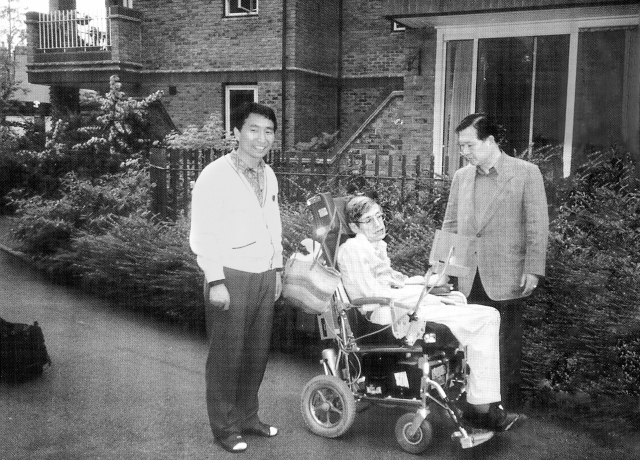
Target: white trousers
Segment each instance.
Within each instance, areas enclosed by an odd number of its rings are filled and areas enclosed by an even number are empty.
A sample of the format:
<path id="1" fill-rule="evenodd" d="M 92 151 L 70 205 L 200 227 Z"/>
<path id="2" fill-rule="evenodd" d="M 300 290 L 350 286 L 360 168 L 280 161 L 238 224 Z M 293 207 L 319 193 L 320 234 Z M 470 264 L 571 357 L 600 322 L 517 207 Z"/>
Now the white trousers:
<path id="1" fill-rule="evenodd" d="M 437 296 L 428 295 L 422 301 L 417 311 L 418 321 L 408 322 L 407 316 L 393 327 L 407 337 L 421 338 L 420 331 L 424 329 L 424 323 L 428 321 L 446 325 L 463 347 L 466 347 L 466 357 L 470 370 L 467 389 L 467 401 L 471 404 L 478 405 L 501 401 L 500 386 L 499 342 L 500 314 L 496 309 L 482 305 L 461 303 L 450 305 L 442 303 Z M 407 286 L 397 290 L 396 302 L 411 307 L 411 300 L 416 303 L 422 288 Z M 371 320 L 380 324 L 390 324 L 384 314 L 380 311 L 372 313 Z M 403 315 L 407 310 L 396 308 L 394 314 Z"/>

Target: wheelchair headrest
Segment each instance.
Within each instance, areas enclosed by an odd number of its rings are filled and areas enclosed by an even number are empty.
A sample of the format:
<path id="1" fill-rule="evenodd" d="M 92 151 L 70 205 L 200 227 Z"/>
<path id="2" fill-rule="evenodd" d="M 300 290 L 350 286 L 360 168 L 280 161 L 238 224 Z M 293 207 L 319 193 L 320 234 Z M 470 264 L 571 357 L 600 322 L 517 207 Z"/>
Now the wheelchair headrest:
<path id="1" fill-rule="evenodd" d="M 345 217 L 345 209 L 347 203 L 353 196 L 333 197 L 329 192 L 316 195 L 307 201 L 307 205 L 313 216 L 313 239 L 322 243 L 326 258 L 331 265 L 335 267 L 335 254 L 337 247 L 347 239 L 354 236 L 354 233 L 350 230 Z"/>

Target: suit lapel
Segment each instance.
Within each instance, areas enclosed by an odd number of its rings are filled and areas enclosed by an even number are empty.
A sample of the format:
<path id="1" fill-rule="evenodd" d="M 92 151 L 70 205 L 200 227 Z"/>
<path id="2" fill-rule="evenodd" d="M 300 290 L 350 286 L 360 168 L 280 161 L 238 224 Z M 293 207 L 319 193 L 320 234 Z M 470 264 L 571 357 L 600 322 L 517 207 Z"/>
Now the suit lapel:
<path id="1" fill-rule="evenodd" d="M 479 218 L 478 227 L 478 231 L 482 231 L 489 222 L 498 209 L 501 207 L 508 191 L 508 185 L 513 178 L 515 174 L 513 167 L 513 163 L 510 161 L 510 157 L 505 156 L 503 163 L 503 171 L 498 176 L 498 187 L 494 195 L 490 199 L 490 203 L 484 214 Z"/>
<path id="2" fill-rule="evenodd" d="M 475 202 L 474 198 L 475 190 L 475 183 L 476 171 L 475 167 L 468 167 L 468 171 L 465 171 L 468 177 L 461 181 L 460 196 L 459 203 L 461 204 L 460 213 L 460 217 L 466 218 L 473 229 L 473 231 L 477 231 L 478 225 L 475 216 Z"/>

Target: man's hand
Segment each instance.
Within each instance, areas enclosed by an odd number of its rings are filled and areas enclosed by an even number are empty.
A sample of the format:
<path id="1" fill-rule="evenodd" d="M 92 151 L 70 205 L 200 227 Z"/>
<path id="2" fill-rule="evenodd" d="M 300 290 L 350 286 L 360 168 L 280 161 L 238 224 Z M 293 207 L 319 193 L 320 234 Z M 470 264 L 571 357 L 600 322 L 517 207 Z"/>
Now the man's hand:
<path id="1" fill-rule="evenodd" d="M 230 301 L 230 296 L 228 290 L 224 284 L 218 284 L 210 288 L 209 293 L 209 302 L 215 307 L 223 311 L 227 311 L 229 309 Z"/>
<path id="2" fill-rule="evenodd" d="M 427 281 L 427 286 L 431 287 L 433 286 L 437 287 L 440 286 L 444 286 L 448 284 L 450 280 L 448 275 L 444 275 L 435 273 L 437 274 L 432 274 L 428 280 Z"/>
<path id="3" fill-rule="evenodd" d="M 280 296 L 282 292 L 282 272 L 277 270 L 276 275 L 276 279 L 275 296 L 275 300 L 277 300 Z"/>
<path id="4" fill-rule="evenodd" d="M 539 280 L 539 276 L 532 274 L 523 274 L 522 276 L 520 285 L 523 289 L 522 295 L 526 297 L 530 295 L 537 287 Z"/>

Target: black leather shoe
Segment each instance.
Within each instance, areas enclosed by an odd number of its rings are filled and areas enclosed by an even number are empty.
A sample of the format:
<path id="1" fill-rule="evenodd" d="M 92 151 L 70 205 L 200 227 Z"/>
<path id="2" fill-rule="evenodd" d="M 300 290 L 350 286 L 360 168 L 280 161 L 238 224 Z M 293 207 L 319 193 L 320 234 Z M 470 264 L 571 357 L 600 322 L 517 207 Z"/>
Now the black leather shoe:
<path id="1" fill-rule="evenodd" d="M 488 413 L 480 413 L 471 408 L 474 406 L 469 406 L 464 412 L 464 419 L 468 421 L 473 426 L 499 432 L 508 431 L 526 419 L 525 415 L 506 412 L 500 403 L 491 403 Z"/>
<path id="2" fill-rule="evenodd" d="M 239 453 L 244 452 L 248 446 L 240 434 L 232 434 L 225 437 L 216 438 L 223 448 L 229 452 L 234 453 Z"/>
<path id="3" fill-rule="evenodd" d="M 500 403 L 492 403 L 487 414 L 484 414 L 484 422 L 485 428 L 500 432 L 507 431 L 516 426 L 517 422 L 525 418 L 520 414 L 506 412 Z"/>
<path id="4" fill-rule="evenodd" d="M 257 426 L 245 428 L 243 432 L 248 434 L 252 434 L 264 437 L 274 437 L 279 433 L 277 428 L 261 422 L 259 422 Z"/>

